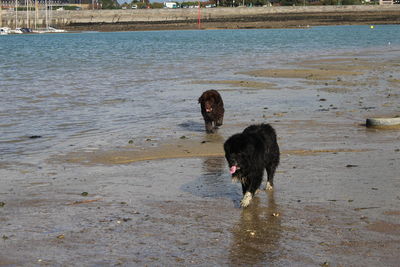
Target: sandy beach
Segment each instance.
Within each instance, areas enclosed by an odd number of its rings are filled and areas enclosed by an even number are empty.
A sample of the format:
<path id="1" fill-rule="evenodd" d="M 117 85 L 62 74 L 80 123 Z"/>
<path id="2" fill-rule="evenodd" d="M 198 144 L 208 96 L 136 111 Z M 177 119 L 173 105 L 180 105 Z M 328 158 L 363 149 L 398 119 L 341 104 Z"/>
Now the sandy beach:
<path id="1" fill-rule="evenodd" d="M 248 94 L 260 90 L 280 92 L 279 79 L 289 79 L 298 82 L 291 89 L 293 94 L 311 93 L 315 99 L 316 108 L 308 107 L 313 116 L 306 117 L 289 109 L 271 112 L 267 107 L 248 107 L 255 120 L 239 124 L 230 116 L 216 134 L 205 134 L 188 124 L 186 134 L 179 138 L 159 139 L 150 137 L 141 143 L 124 140 L 125 145 L 106 150 L 101 149 L 91 150 L 79 149 L 63 154 L 51 155 L 39 166 L 8 162 L 1 165 L 2 181 L 0 215 L 1 228 L 0 266 L 59 266 L 70 265 L 93 266 L 244 266 L 398 266 L 400 237 L 400 130 L 395 128 L 379 129 L 365 127 L 366 117 L 400 116 L 400 68 L 398 55 L 369 58 L 367 54 L 332 55 L 315 60 L 293 62 L 280 69 L 262 69 L 235 73 L 237 79 L 217 81 L 192 80 L 193 84 L 212 84 L 225 85 L 221 93 L 235 90 Z M 269 122 L 277 131 L 282 160 L 276 175 L 274 192 L 259 191 L 249 208 L 240 208 L 241 189 L 238 183 L 232 185 L 221 145 L 232 134 L 241 131 L 251 123 Z M 195 128 L 203 129 L 200 111 Z M 276 83 L 262 79 L 276 77 Z"/>

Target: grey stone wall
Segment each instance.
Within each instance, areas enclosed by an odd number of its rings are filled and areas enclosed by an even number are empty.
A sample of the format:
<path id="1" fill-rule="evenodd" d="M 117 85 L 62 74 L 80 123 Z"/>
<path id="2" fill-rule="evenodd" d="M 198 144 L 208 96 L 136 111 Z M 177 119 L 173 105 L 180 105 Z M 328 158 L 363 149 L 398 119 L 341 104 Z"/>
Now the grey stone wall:
<path id="1" fill-rule="evenodd" d="M 64 25 L 72 23 L 104 23 L 127 22 L 150 22 L 171 21 L 194 20 L 198 19 L 198 9 L 134 9 L 132 10 L 87 10 L 71 11 L 63 10 L 50 12 L 48 21 L 51 26 L 61 27 Z M 201 8 L 201 18 L 219 18 L 249 16 L 255 16 L 273 14 L 282 14 L 312 12 L 310 13 L 329 12 L 374 12 L 393 11 L 400 12 L 400 5 L 368 6 L 359 5 L 357 6 L 301 6 L 279 7 L 260 7 L 246 8 L 242 7 L 234 8 Z M 19 27 L 27 27 L 28 23 L 26 12 L 18 12 L 17 19 L 14 11 L 10 10 L 1 10 L 1 27 L 6 27 L 15 28 L 16 24 Z M 42 9 L 35 20 L 35 12 L 30 12 L 29 17 L 29 26 L 33 29 L 35 24 L 39 27 L 46 27 L 45 13 Z"/>

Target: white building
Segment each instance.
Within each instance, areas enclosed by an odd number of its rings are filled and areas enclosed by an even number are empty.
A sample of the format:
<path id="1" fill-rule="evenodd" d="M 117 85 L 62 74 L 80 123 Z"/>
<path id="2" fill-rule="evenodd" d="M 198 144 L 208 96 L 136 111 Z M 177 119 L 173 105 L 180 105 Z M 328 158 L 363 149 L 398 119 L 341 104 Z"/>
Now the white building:
<path id="1" fill-rule="evenodd" d="M 179 5 L 175 2 L 164 2 L 164 8 L 177 8 L 178 6 Z"/>

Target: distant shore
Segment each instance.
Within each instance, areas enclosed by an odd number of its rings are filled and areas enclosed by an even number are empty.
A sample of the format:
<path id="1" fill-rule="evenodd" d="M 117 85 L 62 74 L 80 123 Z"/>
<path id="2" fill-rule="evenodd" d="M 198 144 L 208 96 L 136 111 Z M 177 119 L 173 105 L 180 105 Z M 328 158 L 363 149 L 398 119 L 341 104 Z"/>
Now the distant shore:
<path id="1" fill-rule="evenodd" d="M 187 19 L 181 19 L 184 15 L 181 10 L 174 20 L 170 14 L 164 18 L 141 20 L 139 18 L 135 21 L 99 22 L 72 22 L 62 28 L 71 31 L 137 31 L 160 30 L 181 30 L 204 29 L 255 29 L 278 28 L 301 28 L 313 26 L 336 25 L 363 25 L 386 24 L 400 24 L 400 6 L 396 7 L 383 9 L 378 6 L 374 9 L 357 9 L 346 8 L 336 9 L 334 8 L 317 10 L 312 7 L 291 10 L 274 8 L 274 12 L 257 12 L 257 11 L 251 13 L 243 12 L 246 8 L 215 9 L 211 10 L 221 10 L 221 13 L 211 14 L 206 13 L 211 9 L 201 9 L 202 13 L 200 23 L 192 14 L 187 16 Z M 161 12 L 172 12 L 175 10 L 162 10 Z M 224 14 L 224 9 L 229 11 Z M 164 17 L 164 14 L 159 16 Z"/>
<path id="2" fill-rule="evenodd" d="M 43 28 L 49 25 L 70 31 L 136 31 L 159 30 L 181 30 L 204 29 L 246 29 L 269 28 L 292 28 L 327 25 L 361 25 L 384 24 L 400 24 L 400 5 L 390 5 L 314 6 L 273 6 L 269 7 L 205 8 L 198 9 L 192 8 L 166 9 L 148 9 L 84 10 L 59 10 L 52 12 L 47 23 L 44 14 L 39 14 L 39 19 L 35 20 L 35 11 L 23 12 L 18 16 L 8 10 L 1 10 L 0 23 L 1 27 L 31 27 L 35 25 L 39 28 Z"/>

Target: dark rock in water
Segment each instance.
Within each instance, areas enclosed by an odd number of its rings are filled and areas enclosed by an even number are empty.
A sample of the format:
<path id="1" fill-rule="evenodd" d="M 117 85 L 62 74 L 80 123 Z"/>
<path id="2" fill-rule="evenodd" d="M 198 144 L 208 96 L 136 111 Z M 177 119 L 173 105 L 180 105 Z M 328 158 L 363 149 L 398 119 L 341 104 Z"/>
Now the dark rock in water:
<path id="1" fill-rule="evenodd" d="M 376 109 L 376 107 L 362 107 L 359 109 L 365 110 L 369 110 Z"/>
<path id="2" fill-rule="evenodd" d="M 38 135 L 33 135 L 28 138 L 33 139 L 42 138 L 42 136 Z"/>
<path id="3" fill-rule="evenodd" d="M 367 118 L 366 122 L 366 126 L 368 127 L 383 126 L 400 126 L 400 118 L 396 117 L 392 117 L 394 118 Z"/>
<path id="4" fill-rule="evenodd" d="M 357 167 L 359 166 L 357 165 L 349 164 L 345 166 L 348 168 Z"/>

